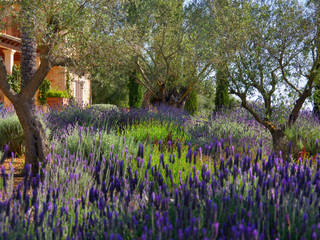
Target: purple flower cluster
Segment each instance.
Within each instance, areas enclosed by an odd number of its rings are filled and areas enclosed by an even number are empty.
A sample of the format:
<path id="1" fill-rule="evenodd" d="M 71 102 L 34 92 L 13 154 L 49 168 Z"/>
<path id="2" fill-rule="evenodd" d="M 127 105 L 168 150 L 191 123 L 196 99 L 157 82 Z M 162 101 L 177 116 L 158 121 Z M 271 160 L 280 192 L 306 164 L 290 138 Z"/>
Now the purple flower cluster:
<path id="1" fill-rule="evenodd" d="M 136 155 L 131 155 L 125 151 L 117 152 L 111 145 L 109 154 L 101 155 L 92 155 L 90 160 L 83 158 L 80 153 L 71 155 L 67 152 L 64 156 L 52 154 L 47 157 L 46 167 L 42 169 L 42 175 L 32 176 L 29 165 L 26 166 L 26 174 L 22 183 L 13 191 L 7 191 L 8 183 L 5 171 L 1 170 L 2 183 L 0 201 L 0 239 L 253 239 L 320 239 L 320 159 L 313 160 L 301 159 L 296 163 L 288 163 L 272 154 L 263 160 L 260 147 L 253 155 L 250 149 L 241 154 L 236 153 L 223 142 L 217 142 L 196 150 L 191 147 L 180 144 L 169 146 L 170 152 L 162 152 L 158 160 L 147 154 L 142 144 L 137 146 L 138 151 Z M 179 176 L 174 176 L 177 168 L 180 172 Z M 184 162 L 184 169 L 178 168 Z M 186 153 L 185 158 L 180 155 Z M 143 159 L 147 155 L 149 160 Z"/>

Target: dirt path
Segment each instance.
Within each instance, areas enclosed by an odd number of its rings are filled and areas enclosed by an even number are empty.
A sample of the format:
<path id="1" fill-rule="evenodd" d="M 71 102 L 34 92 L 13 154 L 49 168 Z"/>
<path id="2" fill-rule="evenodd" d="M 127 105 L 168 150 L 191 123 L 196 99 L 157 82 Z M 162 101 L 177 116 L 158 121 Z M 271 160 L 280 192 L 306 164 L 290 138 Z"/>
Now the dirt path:
<path id="1" fill-rule="evenodd" d="M 24 156 L 22 156 L 18 158 L 14 158 L 13 162 L 14 172 L 15 175 L 19 175 L 19 177 L 14 177 L 14 188 L 20 183 L 23 181 L 23 177 L 20 175 L 23 175 L 23 171 L 25 162 L 25 160 Z M 12 158 L 7 158 L 9 159 L 6 159 L 3 165 L 5 167 L 6 173 L 9 173 L 10 171 L 10 162 L 12 162 Z"/>

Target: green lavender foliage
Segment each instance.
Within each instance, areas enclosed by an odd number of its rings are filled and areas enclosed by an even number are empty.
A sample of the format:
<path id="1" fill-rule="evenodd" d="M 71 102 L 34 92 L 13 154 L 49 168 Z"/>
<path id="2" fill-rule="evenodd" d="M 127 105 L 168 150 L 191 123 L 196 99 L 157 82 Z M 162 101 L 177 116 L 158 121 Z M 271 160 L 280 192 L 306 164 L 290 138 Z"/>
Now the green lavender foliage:
<path id="1" fill-rule="evenodd" d="M 195 90 L 193 90 L 190 94 L 190 95 L 187 100 L 184 107 L 185 111 L 187 111 L 189 114 L 194 115 L 197 113 L 198 109 L 198 98 L 197 94 Z"/>
<path id="2" fill-rule="evenodd" d="M 3 149 L 3 148 L 7 143 L 9 146 L 9 151 L 14 152 L 19 155 L 23 153 L 24 149 L 23 144 L 24 146 L 24 135 L 23 130 L 16 114 L 14 114 L 4 118 L 0 118 L 0 148 Z"/>

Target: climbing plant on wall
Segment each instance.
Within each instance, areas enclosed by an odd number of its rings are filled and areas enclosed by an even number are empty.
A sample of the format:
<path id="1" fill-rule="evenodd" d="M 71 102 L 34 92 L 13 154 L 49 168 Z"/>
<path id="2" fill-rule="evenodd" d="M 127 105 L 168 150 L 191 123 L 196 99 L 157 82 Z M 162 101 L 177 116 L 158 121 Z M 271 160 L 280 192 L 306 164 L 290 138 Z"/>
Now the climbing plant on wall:
<path id="1" fill-rule="evenodd" d="M 39 88 L 38 100 L 41 105 L 43 105 L 47 103 L 47 94 L 50 88 L 50 81 L 48 79 L 44 79 L 44 80 L 41 84 Z"/>
<path id="2" fill-rule="evenodd" d="M 14 90 L 17 93 L 19 93 L 21 88 L 21 70 L 19 65 L 14 65 L 12 70 L 12 74 L 10 75 L 8 75 L 8 82 L 10 86 L 10 88 Z M 50 81 L 47 79 L 45 79 L 41 84 L 39 88 L 38 100 L 41 105 L 42 105 L 46 104 L 47 100 L 47 92 L 49 91 L 50 87 Z"/>
<path id="3" fill-rule="evenodd" d="M 10 75 L 8 75 L 8 82 L 10 86 L 10 88 L 14 90 L 17 94 L 18 93 L 20 92 L 21 84 L 21 75 L 20 66 L 16 65 L 14 65 L 12 70 L 12 74 Z"/>

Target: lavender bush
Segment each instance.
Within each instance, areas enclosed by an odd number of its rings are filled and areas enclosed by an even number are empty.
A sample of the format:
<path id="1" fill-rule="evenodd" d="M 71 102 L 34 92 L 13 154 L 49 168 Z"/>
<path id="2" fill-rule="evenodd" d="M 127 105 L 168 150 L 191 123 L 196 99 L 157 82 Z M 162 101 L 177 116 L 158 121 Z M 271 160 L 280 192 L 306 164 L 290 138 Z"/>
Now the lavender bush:
<path id="1" fill-rule="evenodd" d="M 132 121 L 123 131 L 113 125 L 114 129 L 96 127 L 99 125 L 80 126 L 82 122 L 69 123 L 60 127 L 61 135 L 52 137 L 51 151 L 45 162 L 41 163 L 41 172 L 35 176 L 31 175 L 30 166 L 26 165 L 26 174 L 23 181 L 17 187 L 13 187 L 13 167 L 6 172 L 2 166 L 0 174 L 0 239 L 253 239 L 320 239 L 320 159 L 318 154 L 314 159 L 301 158 L 289 163 L 268 152 L 267 137 L 252 120 L 239 117 L 225 118 L 221 115 L 209 120 L 182 119 L 156 113 L 153 124 L 163 124 L 169 131 L 181 122 L 188 132 L 178 137 L 176 141 L 159 139 L 154 143 L 129 132 L 141 128 L 148 132 L 150 116 L 145 119 L 137 115 L 137 111 L 125 119 Z M 195 132 L 188 127 L 196 121 L 208 123 L 212 132 L 204 137 L 201 144 L 194 144 Z M 246 132 L 250 131 L 254 133 L 257 128 L 256 136 L 246 139 Z M 251 138 L 254 144 L 248 144 Z M 172 120 L 172 125 L 166 125 Z"/>
<path id="2" fill-rule="evenodd" d="M 261 125 L 253 119 L 251 115 L 244 110 L 240 108 L 236 108 L 232 110 L 226 110 L 213 114 L 207 118 L 203 118 L 200 120 L 194 120 L 190 126 L 189 131 L 192 136 L 192 143 L 202 146 L 206 143 L 211 142 L 219 141 L 223 140 L 224 142 L 232 144 L 237 147 L 241 148 L 245 145 L 249 145 L 252 147 L 258 145 L 262 140 L 264 148 L 267 152 L 271 152 L 271 136 L 267 130 Z"/>

